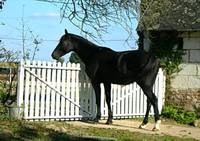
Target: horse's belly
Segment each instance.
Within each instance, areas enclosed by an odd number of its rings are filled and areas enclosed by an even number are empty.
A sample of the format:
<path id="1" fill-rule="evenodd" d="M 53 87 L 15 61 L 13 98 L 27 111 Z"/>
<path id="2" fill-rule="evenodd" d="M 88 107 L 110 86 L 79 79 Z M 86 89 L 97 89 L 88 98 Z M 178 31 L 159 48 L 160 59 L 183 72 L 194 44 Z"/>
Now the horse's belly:
<path id="1" fill-rule="evenodd" d="M 105 74 L 100 76 L 100 78 L 102 82 L 107 82 L 115 84 L 120 84 L 124 85 L 129 84 L 135 81 L 134 77 L 130 76 L 128 76 L 121 74 L 117 73 L 119 74 L 112 73 L 108 74 L 107 75 Z"/>
<path id="2" fill-rule="evenodd" d="M 126 80 L 122 79 L 124 80 L 114 80 L 110 82 L 113 84 L 115 84 L 126 85 L 134 82 L 134 80 Z"/>

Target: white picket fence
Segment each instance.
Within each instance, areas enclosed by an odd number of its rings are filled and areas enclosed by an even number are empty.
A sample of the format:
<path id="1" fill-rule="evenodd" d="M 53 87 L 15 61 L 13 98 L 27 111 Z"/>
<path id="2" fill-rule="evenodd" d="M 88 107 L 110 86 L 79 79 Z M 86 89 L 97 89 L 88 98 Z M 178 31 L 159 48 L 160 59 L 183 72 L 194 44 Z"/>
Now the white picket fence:
<path id="1" fill-rule="evenodd" d="M 19 69 L 18 84 L 18 106 L 21 107 L 24 119 L 29 120 L 77 120 L 84 118 L 91 118 L 95 117 L 96 112 L 95 95 L 94 91 L 88 79 L 84 80 L 79 80 L 80 64 L 63 63 L 49 62 L 32 61 L 34 62 L 27 61 L 25 62 L 21 61 Z M 130 118 L 137 117 L 145 115 L 146 107 L 146 97 L 140 88 L 136 83 L 133 83 L 128 85 L 112 85 L 111 94 L 112 95 L 111 104 L 114 118 Z M 159 111 L 161 111 L 162 107 L 164 103 L 165 85 L 165 76 L 160 68 L 154 87 L 154 91 L 158 98 Z M 101 108 L 102 118 L 106 118 L 108 113 L 107 106 L 105 100 L 103 85 L 101 85 Z M 151 109 L 150 115 L 154 114 L 152 109 Z"/>

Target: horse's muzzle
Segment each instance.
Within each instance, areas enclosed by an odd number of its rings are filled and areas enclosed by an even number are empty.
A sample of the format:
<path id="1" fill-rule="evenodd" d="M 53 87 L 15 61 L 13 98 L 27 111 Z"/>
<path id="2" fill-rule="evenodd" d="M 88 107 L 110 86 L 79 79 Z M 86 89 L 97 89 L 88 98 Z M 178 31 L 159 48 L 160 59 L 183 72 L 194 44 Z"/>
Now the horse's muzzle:
<path id="1" fill-rule="evenodd" d="M 56 60 L 60 59 L 55 55 L 54 51 L 51 55 L 52 58 Z"/>

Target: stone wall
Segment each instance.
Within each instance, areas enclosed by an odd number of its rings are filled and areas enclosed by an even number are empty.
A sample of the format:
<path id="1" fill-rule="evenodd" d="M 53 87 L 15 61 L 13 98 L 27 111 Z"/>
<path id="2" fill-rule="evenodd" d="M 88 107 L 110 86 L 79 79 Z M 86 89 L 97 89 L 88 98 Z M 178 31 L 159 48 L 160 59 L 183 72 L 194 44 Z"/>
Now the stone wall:
<path id="1" fill-rule="evenodd" d="M 185 54 L 183 56 L 183 61 L 186 63 L 200 63 L 200 32 L 184 32 L 179 36 L 183 38 L 183 48 L 185 52 Z"/>
<path id="2" fill-rule="evenodd" d="M 167 98 L 168 103 L 178 105 L 176 106 L 180 106 L 189 111 L 194 110 L 194 106 L 196 107 L 200 107 L 200 62 L 199 64 L 195 63 L 191 64 L 192 63 L 185 63 L 180 65 L 181 71 L 173 75 L 173 77 L 171 80 L 171 88 L 172 92 Z"/>
<path id="3" fill-rule="evenodd" d="M 195 104 L 196 107 L 200 107 L 200 32 L 184 32 L 179 36 L 183 38 L 183 48 L 185 52 L 185 55 L 183 55 L 183 59 L 184 63 L 180 65 L 181 71 L 173 75 L 173 79 L 172 77 L 171 82 L 172 94 L 167 98 L 168 102 L 173 103 L 176 105 L 183 107 L 187 110 L 192 110 Z"/>
<path id="4" fill-rule="evenodd" d="M 181 107 L 182 107 L 187 111 L 194 111 L 196 107 L 197 108 L 200 108 L 200 90 L 195 90 L 190 89 L 186 90 L 173 90 L 171 94 L 166 97 L 167 99 L 167 104 L 174 105 Z"/>
<path id="5" fill-rule="evenodd" d="M 171 80 L 171 86 L 172 94 L 171 94 L 166 98 L 166 102 L 174 103 L 174 104 L 185 107 L 191 107 L 191 105 L 200 103 L 200 31 L 187 31 L 185 32 L 180 32 L 179 37 L 183 39 L 183 49 L 185 53 L 183 56 L 183 61 L 184 63 L 180 65 L 181 71 L 177 73 L 174 74 L 172 79 Z M 149 35 L 146 33 L 144 33 L 144 48 L 147 52 L 149 50 L 150 44 Z"/>
<path id="6" fill-rule="evenodd" d="M 199 90 L 200 88 L 200 62 L 199 64 L 197 63 L 184 63 L 180 65 L 181 71 L 177 73 L 173 74 L 171 82 L 171 88 L 174 90 L 189 90 L 187 89 Z"/>

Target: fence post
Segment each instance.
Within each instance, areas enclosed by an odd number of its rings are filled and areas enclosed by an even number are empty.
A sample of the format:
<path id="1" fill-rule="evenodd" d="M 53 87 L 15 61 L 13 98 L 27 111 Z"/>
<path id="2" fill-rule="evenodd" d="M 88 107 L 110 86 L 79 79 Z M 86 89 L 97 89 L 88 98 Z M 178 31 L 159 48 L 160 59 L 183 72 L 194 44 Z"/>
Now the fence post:
<path id="1" fill-rule="evenodd" d="M 166 82 L 166 78 L 164 74 L 164 72 L 160 67 L 160 72 L 161 76 L 160 74 L 161 78 L 161 79 L 159 83 L 162 84 L 159 89 L 160 89 L 161 93 L 162 93 L 161 102 L 162 105 L 160 109 L 160 114 L 161 112 L 165 102 L 165 90 Z"/>
<path id="2" fill-rule="evenodd" d="M 23 111 L 22 107 L 23 109 L 23 97 L 24 91 L 23 93 L 24 89 L 24 62 L 25 61 L 21 60 L 19 65 L 18 72 L 18 78 L 17 93 L 17 107 L 19 108 L 18 112 L 20 113 L 17 113 L 21 115 Z"/>
<path id="3" fill-rule="evenodd" d="M 76 91 L 75 89 L 76 92 L 75 97 L 75 101 L 77 104 L 78 102 L 80 106 L 80 99 L 79 101 L 80 97 L 79 86 L 79 76 L 80 68 L 80 64 L 76 64 L 76 68 L 77 70 L 75 76 L 75 83 L 76 87 L 75 85 Z M 79 113 L 79 108 L 77 107 L 75 107 L 75 115 L 78 116 L 80 112 Z"/>
<path id="4" fill-rule="evenodd" d="M 29 94 L 30 90 L 30 77 L 31 77 L 29 73 L 26 71 L 24 73 L 25 77 L 24 84 L 25 85 L 24 90 L 24 119 L 27 119 L 29 115 L 29 102 L 30 104 L 29 98 L 30 92 Z M 28 59 L 26 62 L 26 67 L 30 66 L 30 62 Z"/>

